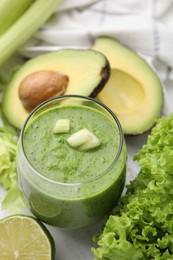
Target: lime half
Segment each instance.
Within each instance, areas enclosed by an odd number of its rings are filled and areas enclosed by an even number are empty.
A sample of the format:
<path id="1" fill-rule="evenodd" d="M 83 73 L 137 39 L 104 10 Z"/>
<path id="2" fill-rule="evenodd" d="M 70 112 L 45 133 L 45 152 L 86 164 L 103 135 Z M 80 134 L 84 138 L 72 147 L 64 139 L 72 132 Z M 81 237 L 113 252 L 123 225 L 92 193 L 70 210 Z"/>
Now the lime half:
<path id="1" fill-rule="evenodd" d="M 52 237 L 46 228 L 39 222 L 34 218 L 29 216 L 19 215 L 13 215 L 0 220 L 0 260 L 30 260 L 28 259 L 37 260 L 47 260 L 54 259 L 54 255 L 55 251 L 54 241 Z"/>

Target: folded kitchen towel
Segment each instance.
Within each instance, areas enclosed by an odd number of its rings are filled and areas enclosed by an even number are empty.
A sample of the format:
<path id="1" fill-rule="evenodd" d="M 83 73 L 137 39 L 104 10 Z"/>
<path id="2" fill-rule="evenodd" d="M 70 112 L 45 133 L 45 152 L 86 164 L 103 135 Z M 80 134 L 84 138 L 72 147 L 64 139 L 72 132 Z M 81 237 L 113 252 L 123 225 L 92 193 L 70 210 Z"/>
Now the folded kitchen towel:
<path id="1" fill-rule="evenodd" d="M 37 33 L 34 38 L 39 40 L 39 45 L 46 46 L 56 46 L 60 47 L 69 46 L 85 48 L 92 46 L 93 42 L 96 37 L 104 35 L 114 37 L 129 47 L 142 54 L 148 57 L 158 72 L 160 77 L 165 84 L 166 92 L 165 91 L 166 100 L 171 101 L 166 103 L 165 113 L 173 112 L 173 104 L 171 96 L 173 97 L 173 41 L 173 0 L 147 0 L 143 1 L 137 0 L 65 0 L 58 6 L 55 14 Z"/>

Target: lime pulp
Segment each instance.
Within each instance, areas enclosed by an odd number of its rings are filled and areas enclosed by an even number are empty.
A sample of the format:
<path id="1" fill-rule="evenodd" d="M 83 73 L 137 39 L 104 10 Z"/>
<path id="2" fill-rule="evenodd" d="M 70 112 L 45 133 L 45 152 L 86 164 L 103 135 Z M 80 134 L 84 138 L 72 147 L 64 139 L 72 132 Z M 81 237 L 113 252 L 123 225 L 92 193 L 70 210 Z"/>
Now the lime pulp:
<path id="1" fill-rule="evenodd" d="M 0 220 L 0 260 L 25 260 L 29 259 L 38 260 L 49 260 L 54 259 L 55 248 L 53 239 L 49 232 L 42 223 L 41 223 L 34 218 L 29 216 L 19 215 L 13 215 Z"/>

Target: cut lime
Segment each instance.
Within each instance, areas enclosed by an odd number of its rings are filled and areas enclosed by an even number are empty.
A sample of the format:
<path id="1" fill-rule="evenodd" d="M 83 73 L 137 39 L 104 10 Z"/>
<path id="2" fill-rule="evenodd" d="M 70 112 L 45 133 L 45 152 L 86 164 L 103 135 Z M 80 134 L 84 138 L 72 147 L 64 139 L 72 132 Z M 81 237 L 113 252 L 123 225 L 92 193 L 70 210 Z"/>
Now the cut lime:
<path id="1" fill-rule="evenodd" d="M 38 221 L 34 218 L 29 216 L 19 215 L 13 215 L 0 220 L 0 260 L 26 260 L 30 259 L 35 260 L 47 260 L 54 259 L 54 255 L 55 251 L 54 241 L 52 237 L 46 228 Z"/>

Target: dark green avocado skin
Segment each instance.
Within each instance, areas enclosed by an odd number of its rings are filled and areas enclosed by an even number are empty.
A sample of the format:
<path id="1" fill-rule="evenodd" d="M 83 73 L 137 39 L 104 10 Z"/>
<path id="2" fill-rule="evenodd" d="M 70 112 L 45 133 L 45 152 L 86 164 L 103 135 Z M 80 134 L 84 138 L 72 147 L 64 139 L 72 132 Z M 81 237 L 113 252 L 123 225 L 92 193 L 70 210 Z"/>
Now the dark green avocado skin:
<path id="1" fill-rule="evenodd" d="M 106 63 L 104 68 L 102 69 L 101 74 L 101 78 L 102 78 L 99 84 L 98 85 L 93 91 L 90 95 L 90 97 L 95 98 L 98 94 L 103 88 L 109 79 L 110 77 L 111 70 L 109 60 L 108 62 L 107 58 L 104 59 L 106 59 Z"/>

